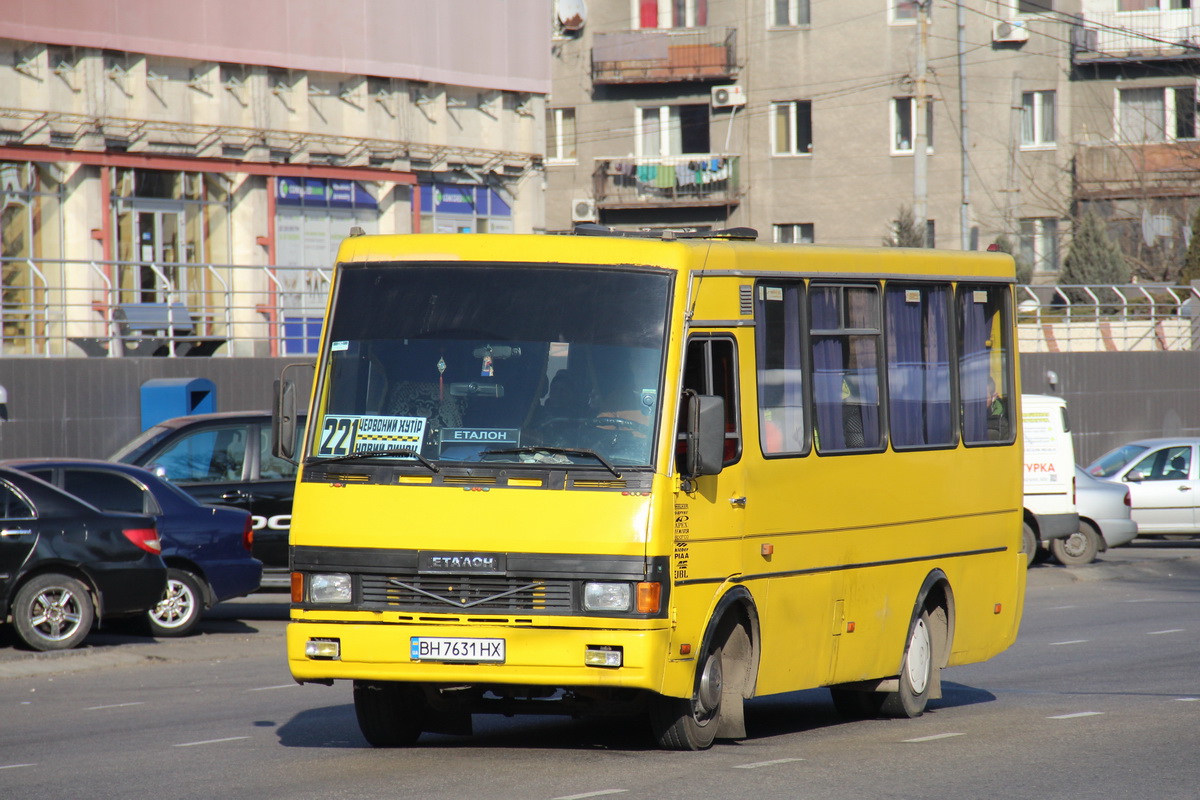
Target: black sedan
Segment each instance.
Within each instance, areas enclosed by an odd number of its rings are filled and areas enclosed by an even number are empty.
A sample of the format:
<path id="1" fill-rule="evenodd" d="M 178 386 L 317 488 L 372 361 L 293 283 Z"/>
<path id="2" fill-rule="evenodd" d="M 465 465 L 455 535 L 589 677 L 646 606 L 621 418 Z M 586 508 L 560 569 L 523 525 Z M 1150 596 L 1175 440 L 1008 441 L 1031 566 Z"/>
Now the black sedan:
<path id="1" fill-rule="evenodd" d="M 142 515 L 105 513 L 29 474 L 0 467 L 0 621 L 10 616 L 20 640 L 35 650 L 59 650 L 79 646 L 96 620 L 143 614 L 161 602 L 166 582 L 166 567 L 160 555 L 161 545 L 153 518 Z"/>
<path id="2" fill-rule="evenodd" d="M 262 575 L 262 563 L 251 555 L 253 536 L 250 514 L 242 509 L 203 505 L 176 486 L 145 469 L 133 465 L 86 459 L 19 459 L 0 463 L 35 475 L 104 511 L 147 514 L 155 518 L 162 544 L 162 556 L 168 567 L 167 589 L 159 604 L 147 616 L 150 632 L 156 636 L 181 636 L 190 632 L 199 621 L 203 610 L 223 601 L 258 591 Z"/>

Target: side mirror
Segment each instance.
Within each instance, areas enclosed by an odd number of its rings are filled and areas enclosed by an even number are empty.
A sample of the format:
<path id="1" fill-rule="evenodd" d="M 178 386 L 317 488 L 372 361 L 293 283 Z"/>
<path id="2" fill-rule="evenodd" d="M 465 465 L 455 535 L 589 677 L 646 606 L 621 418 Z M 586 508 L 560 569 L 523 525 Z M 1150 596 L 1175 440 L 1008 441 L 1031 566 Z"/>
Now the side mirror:
<path id="1" fill-rule="evenodd" d="M 295 464 L 296 412 L 295 384 L 290 381 L 275 380 L 274 385 L 274 400 L 271 429 L 272 451 L 274 455 Z"/>
<path id="2" fill-rule="evenodd" d="M 1128 482 L 1139 483 L 1144 480 L 1144 476 L 1140 472 L 1132 471 L 1125 476 L 1125 480 Z"/>
<path id="3" fill-rule="evenodd" d="M 688 398 L 686 438 L 687 450 L 684 477 L 690 479 L 705 475 L 717 475 L 723 470 L 725 429 L 724 398 L 717 396 L 700 395 L 689 393 Z"/>

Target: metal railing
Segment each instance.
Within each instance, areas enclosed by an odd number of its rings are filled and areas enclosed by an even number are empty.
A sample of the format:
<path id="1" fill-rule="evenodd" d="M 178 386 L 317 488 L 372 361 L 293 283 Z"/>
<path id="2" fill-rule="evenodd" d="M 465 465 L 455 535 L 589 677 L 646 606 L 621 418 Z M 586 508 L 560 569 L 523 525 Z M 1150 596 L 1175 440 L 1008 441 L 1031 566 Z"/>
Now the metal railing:
<path id="1" fill-rule="evenodd" d="M 1080 17 L 1072 34 L 1072 52 L 1075 60 L 1106 59 L 1116 58 L 1134 60 L 1140 57 L 1156 56 L 1168 53 L 1200 58 L 1200 16 L 1192 8 L 1163 10 L 1089 12 Z"/>
<path id="2" fill-rule="evenodd" d="M 686 154 L 660 157 L 604 157 L 596 159 L 593 171 L 594 193 L 598 204 L 610 208 L 627 207 L 720 205 L 737 202 L 740 194 L 740 157 L 736 155 L 716 154 Z"/>
<path id="3" fill-rule="evenodd" d="M 1141 351 L 1200 351 L 1200 287 L 1157 284 L 1129 284 L 1125 285 L 1091 285 L 1019 286 L 1017 314 L 1020 349 L 1024 352 L 1118 352 Z"/>
<path id="4" fill-rule="evenodd" d="M 0 288 L 0 356 L 89 356 L 93 357 L 210 355 L 220 357 L 295 355 L 315 352 L 331 275 L 326 268 L 161 262 L 0 258 L 3 282 Z"/>
<path id="5" fill-rule="evenodd" d="M 592 79 L 594 83 L 652 83 L 729 78 L 736 73 L 736 28 L 715 27 L 659 28 L 595 34 L 592 51 Z"/>
<path id="6" fill-rule="evenodd" d="M 315 353 L 331 274 L 327 268 L 140 262 L 9 259 L 0 259 L 4 280 L 0 292 L 0 357 L 271 356 Z M 1031 352 L 1200 351 L 1200 287 L 1131 284 L 1094 286 L 1018 286 L 1017 315 L 1020 350 Z M 155 329 L 153 318 L 163 320 Z"/>

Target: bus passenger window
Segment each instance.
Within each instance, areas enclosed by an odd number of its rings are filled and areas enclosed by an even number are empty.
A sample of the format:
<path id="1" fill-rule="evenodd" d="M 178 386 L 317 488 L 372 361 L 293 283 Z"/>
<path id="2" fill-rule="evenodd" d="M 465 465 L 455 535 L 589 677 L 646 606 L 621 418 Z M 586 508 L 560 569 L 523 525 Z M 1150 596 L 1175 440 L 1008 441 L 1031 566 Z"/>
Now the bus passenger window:
<path id="1" fill-rule="evenodd" d="M 1010 333 L 1009 289 L 1005 286 L 960 285 L 958 290 L 959 384 L 962 424 L 962 436 L 965 443 L 974 444 L 999 441 L 1012 442 L 1014 431 L 1011 398 L 1013 384 Z"/>
<path id="2" fill-rule="evenodd" d="M 808 448 L 804 414 L 804 389 L 801 338 L 801 313 L 803 297 L 803 283 L 758 284 L 756 299 L 756 348 L 760 445 L 765 455 L 794 454 L 806 452 Z"/>
<path id="3" fill-rule="evenodd" d="M 954 444 L 950 368 L 950 285 L 904 284 L 890 281 L 885 292 L 889 432 L 892 446 L 897 449 L 947 446 Z"/>
<path id="4" fill-rule="evenodd" d="M 740 454 L 740 436 L 736 378 L 737 372 L 735 345 L 732 340 L 723 338 L 697 338 L 690 341 L 687 349 L 682 388 L 703 395 L 714 395 L 724 398 L 726 422 L 724 465 L 736 462 Z M 677 463 L 681 464 L 685 462 L 686 413 L 681 413 L 679 417 Z"/>
<path id="5" fill-rule="evenodd" d="M 810 314 L 814 396 L 816 415 L 816 442 L 820 452 L 879 449 L 883 443 L 879 393 L 880 323 L 878 288 L 873 285 L 814 285 L 810 292 Z"/>

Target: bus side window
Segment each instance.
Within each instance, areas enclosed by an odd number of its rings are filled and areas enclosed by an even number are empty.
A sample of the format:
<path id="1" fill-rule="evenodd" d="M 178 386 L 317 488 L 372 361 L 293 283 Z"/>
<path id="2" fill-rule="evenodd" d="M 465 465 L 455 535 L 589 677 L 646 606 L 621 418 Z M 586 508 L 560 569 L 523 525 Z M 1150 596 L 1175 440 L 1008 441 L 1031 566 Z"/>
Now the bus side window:
<path id="1" fill-rule="evenodd" d="M 1009 288 L 1004 286 L 960 285 L 958 291 L 958 313 L 959 363 L 958 376 L 963 440 L 967 445 L 999 441 L 1012 443 L 1014 430 L 1011 398 L 1013 385 L 1010 335 Z"/>
<path id="2" fill-rule="evenodd" d="M 733 340 L 726 338 L 706 338 L 692 339 L 688 345 L 685 363 L 682 389 L 691 390 L 700 395 L 714 395 L 724 398 L 726 421 L 724 464 L 728 465 L 737 461 L 740 455 L 741 439 L 739 426 L 736 349 Z M 685 434 L 687 415 L 685 410 L 681 410 L 678 430 L 677 461 L 680 465 L 685 462 Z"/>
<path id="3" fill-rule="evenodd" d="M 814 285 L 809 289 L 813 383 L 816 417 L 816 441 L 820 452 L 856 450 L 879 450 L 883 445 L 882 422 L 880 410 L 880 326 L 879 291 L 876 285 Z"/>
<path id="4" fill-rule="evenodd" d="M 801 282 L 758 284 L 756 299 L 756 351 L 760 445 L 765 455 L 797 454 L 806 453 L 808 446 L 805 424 L 804 370 L 801 335 L 802 326 L 803 286 Z"/>

